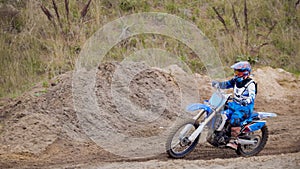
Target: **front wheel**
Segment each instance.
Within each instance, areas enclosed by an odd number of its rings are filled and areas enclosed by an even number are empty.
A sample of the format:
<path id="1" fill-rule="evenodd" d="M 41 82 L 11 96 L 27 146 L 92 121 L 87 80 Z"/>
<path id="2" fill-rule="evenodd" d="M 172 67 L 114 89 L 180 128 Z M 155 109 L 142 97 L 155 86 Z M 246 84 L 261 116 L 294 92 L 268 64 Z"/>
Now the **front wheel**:
<path id="1" fill-rule="evenodd" d="M 198 126 L 193 119 L 189 119 L 178 124 L 173 128 L 167 140 L 166 147 L 166 151 L 170 157 L 175 158 L 181 158 L 185 156 L 191 152 L 196 146 L 199 140 L 199 138 L 200 134 L 193 142 L 189 142 L 188 137 L 192 135 L 192 133 L 196 130 Z"/>
<path id="2" fill-rule="evenodd" d="M 248 133 L 244 136 L 241 137 L 246 138 L 250 140 L 253 140 L 257 143 L 254 145 L 239 145 L 237 150 L 236 151 L 237 154 L 246 157 L 253 156 L 257 155 L 260 151 L 262 151 L 266 144 L 268 139 L 268 129 L 266 125 L 259 130 L 252 132 Z"/>

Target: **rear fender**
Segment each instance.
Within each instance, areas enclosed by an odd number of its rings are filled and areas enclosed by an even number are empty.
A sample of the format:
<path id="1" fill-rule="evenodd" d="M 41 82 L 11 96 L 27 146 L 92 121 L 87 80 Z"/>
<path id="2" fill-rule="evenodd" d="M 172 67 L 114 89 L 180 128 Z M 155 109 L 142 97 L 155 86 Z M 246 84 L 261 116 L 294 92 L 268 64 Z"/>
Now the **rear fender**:
<path id="1" fill-rule="evenodd" d="M 205 104 L 196 103 L 192 104 L 189 104 L 191 105 L 187 106 L 186 110 L 190 112 L 191 112 L 203 109 L 204 110 L 209 114 L 213 111 L 212 110 L 208 105 Z"/>
<path id="2" fill-rule="evenodd" d="M 273 117 L 277 117 L 277 114 L 276 113 L 262 112 L 256 112 L 258 113 L 258 117 L 261 119 L 263 119 Z"/>

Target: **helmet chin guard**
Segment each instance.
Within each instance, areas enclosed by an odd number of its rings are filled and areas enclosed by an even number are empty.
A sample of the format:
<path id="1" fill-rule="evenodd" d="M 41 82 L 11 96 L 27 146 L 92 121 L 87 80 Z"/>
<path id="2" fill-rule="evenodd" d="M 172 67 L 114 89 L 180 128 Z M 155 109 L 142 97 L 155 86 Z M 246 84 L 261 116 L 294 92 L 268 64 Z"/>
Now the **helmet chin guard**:
<path id="1" fill-rule="evenodd" d="M 237 77 L 235 78 L 237 82 L 241 82 L 245 79 L 242 77 Z"/>

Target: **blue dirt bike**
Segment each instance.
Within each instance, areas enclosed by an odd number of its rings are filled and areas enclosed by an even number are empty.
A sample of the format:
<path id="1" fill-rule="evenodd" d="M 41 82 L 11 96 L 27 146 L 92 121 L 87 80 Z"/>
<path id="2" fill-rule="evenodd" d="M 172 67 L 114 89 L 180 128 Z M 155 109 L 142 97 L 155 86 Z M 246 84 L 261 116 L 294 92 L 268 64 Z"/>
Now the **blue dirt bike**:
<path id="1" fill-rule="evenodd" d="M 229 119 L 230 115 L 226 114 L 228 107 L 228 102 L 232 100 L 231 94 L 227 94 L 222 92 L 218 86 L 217 89 L 212 95 L 210 99 L 203 104 L 195 103 L 197 104 L 192 104 L 187 107 L 187 111 L 192 112 L 198 111 L 197 115 L 190 119 L 185 120 L 175 126 L 171 131 L 166 143 L 166 151 L 171 158 L 181 158 L 192 152 L 198 143 L 201 134 L 205 135 L 203 139 L 215 147 L 221 148 L 225 148 L 230 139 L 231 129 Z M 260 112 L 253 112 L 251 116 L 243 122 L 243 125 L 237 139 L 238 149 L 237 147 L 236 154 L 243 156 L 253 156 L 258 154 L 265 146 L 268 139 L 268 128 L 264 119 L 278 116 L 274 113 Z"/>

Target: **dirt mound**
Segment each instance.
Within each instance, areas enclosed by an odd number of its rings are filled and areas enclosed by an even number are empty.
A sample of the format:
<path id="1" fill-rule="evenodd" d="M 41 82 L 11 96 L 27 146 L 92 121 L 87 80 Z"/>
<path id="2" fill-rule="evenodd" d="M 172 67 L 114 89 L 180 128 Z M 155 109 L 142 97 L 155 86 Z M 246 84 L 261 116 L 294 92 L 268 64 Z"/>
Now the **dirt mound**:
<path id="1" fill-rule="evenodd" d="M 44 166 L 52 165 L 61 166 L 69 164 L 73 166 L 77 164 L 103 162 L 109 162 L 129 159 L 112 154 L 96 144 L 84 132 L 73 105 L 72 84 L 72 73 L 67 73 L 52 80 L 50 87 L 46 89 L 42 87 L 42 84 L 38 85 L 31 91 L 16 99 L 0 100 L 0 165 L 5 167 Z M 114 73 L 121 64 L 115 63 L 107 63 L 99 66 L 95 86 L 96 90 L 97 102 L 101 109 L 106 111 L 102 115 L 117 131 L 132 137 L 151 137 L 164 132 L 166 127 L 172 125 L 176 117 L 181 116 L 176 111 L 186 105 L 187 101 L 183 102 L 182 89 L 188 89 L 184 97 L 190 103 L 199 101 L 199 97 L 195 98 L 192 92 L 199 91 L 200 100 L 208 98 L 212 91 L 210 84 L 211 79 L 203 74 L 192 77 L 198 81 L 198 86 L 190 82 L 180 70 L 173 67 L 172 72 L 154 68 L 146 68 L 140 65 L 132 65 L 122 69 L 123 73 L 127 74 L 135 70 L 141 70 L 126 84 L 114 83 Z M 264 155 L 299 152 L 300 148 L 299 116 L 300 104 L 300 82 L 298 78 L 280 69 L 262 68 L 254 71 L 255 79 L 258 83 L 258 92 L 256 103 L 256 111 L 276 112 L 279 116 L 268 121 L 270 137 L 266 147 L 259 155 Z M 196 148 L 194 152 L 185 159 L 209 159 L 237 157 L 231 150 L 217 150 L 208 146 Z M 130 114 L 123 118 L 121 111 L 115 103 L 128 101 L 139 107 L 146 114 Z M 128 99 L 113 100 L 112 96 L 115 92 L 111 90 L 112 85 L 118 86 L 121 92 L 128 94 Z M 166 154 L 162 154 L 149 159 L 167 160 Z M 175 74 L 182 77 L 180 82 L 174 78 Z M 157 98 L 168 101 L 166 102 L 154 102 Z M 149 115 L 149 111 L 159 113 Z M 146 118 L 151 123 L 144 123 Z"/>
<path id="2" fill-rule="evenodd" d="M 162 130 L 158 127 L 166 127 L 161 125 L 163 124 L 167 125 L 173 121 L 174 121 L 178 110 L 180 110 L 180 88 L 173 77 L 168 74 L 156 69 L 144 68 L 144 65 L 132 64 L 126 66 L 126 67 L 114 64 L 106 64 L 99 67 L 100 72 L 97 74 L 96 89 L 97 87 L 96 95 L 98 99 L 98 104 L 103 111 L 102 116 L 103 118 L 108 119 L 113 123 L 111 127 L 115 128 L 121 132 L 133 137 L 149 137 L 158 134 Z M 129 83 L 122 84 L 118 82 L 125 80 L 113 79 L 118 77 L 113 76 L 118 66 L 122 74 L 129 74 L 133 69 L 141 69 L 137 67 L 143 67 L 137 74 L 132 75 Z M 132 105 L 136 108 L 123 107 L 124 102 L 125 106 Z M 118 93 L 113 92 L 112 86 L 117 89 Z M 165 103 L 161 102 L 163 100 L 168 100 Z M 129 97 L 124 99 L 124 95 Z M 115 102 L 113 97 L 116 97 Z"/>
<path id="3" fill-rule="evenodd" d="M 292 74 L 283 70 L 284 69 L 275 69 L 268 67 L 264 67 L 266 68 L 261 68 L 257 69 L 254 73 L 254 78 L 259 84 L 258 91 L 259 89 L 259 97 L 263 97 L 265 100 L 266 98 L 273 99 L 283 100 L 288 100 L 290 99 L 285 97 L 289 95 L 293 94 L 295 95 L 299 94 L 300 83 L 299 78 L 297 78 Z"/>

